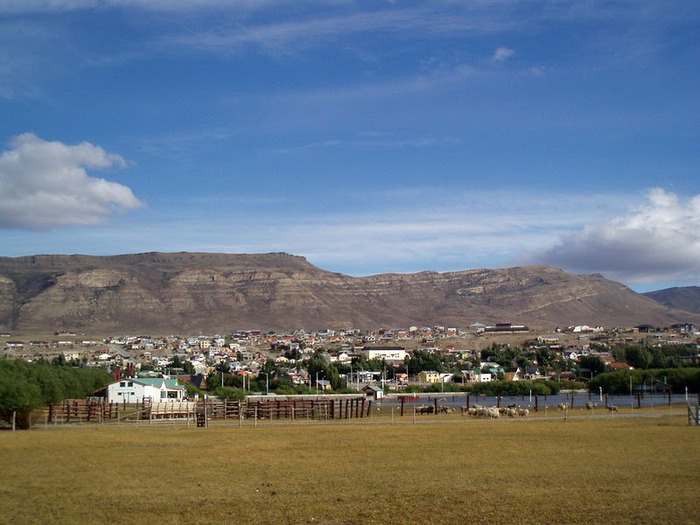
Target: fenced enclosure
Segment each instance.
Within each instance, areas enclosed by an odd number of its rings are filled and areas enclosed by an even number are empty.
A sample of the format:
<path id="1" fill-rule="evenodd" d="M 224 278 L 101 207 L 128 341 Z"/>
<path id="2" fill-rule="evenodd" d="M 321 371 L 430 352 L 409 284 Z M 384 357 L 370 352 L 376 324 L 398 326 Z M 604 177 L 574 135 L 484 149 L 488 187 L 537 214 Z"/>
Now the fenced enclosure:
<path id="1" fill-rule="evenodd" d="M 326 396 L 287 396 L 283 397 L 249 396 L 245 401 L 225 400 L 214 398 L 203 398 L 192 401 L 177 401 L 155 402 L 150 398 L 146 397 L 134 403 L 115 402 L 107 403 L 104 398 L 68 399 L 60 403 L 49 405 L 45 418 L 46 422 L 51 424 L 100 423 L 110 422 L 179 420 L 196 421 L 198 426 L 205 426 L 209 420 L 240 420 L 245 419 L 268 420 L 294 420 L 298 419 L 319 420 L 351 419 L 369 417 L 372 402 L 364 396 L 350 395 Z"/>
<path id="2" fill-rule="evenodd" d="M 687 396 L 678 395 L 634 396 L 593 396 L 589 394 L 573 393 L 548 396 L 475 396 L 468 394 L 434 394 L 391 395 L 377 402 L 366 396 L 354 394 L 338 395 L 275 396 L 257 395 L 248 396 L 244 401 L 226 400 L 210 397 L 187 401 L 155 401 L 149 398 L 143 398 L 134 403 L 115 402 L 109 403 L 103 398 L 71 399 L 52 405 L 46 410 L 35 414 L 34 424 L 54 424 L 158 422 L 191 422 L 204 427 L 211 421 L 238 423 L 246 420 L 265 421 L 293 421 L 297 420 L 324 421 L 359 419 L 390 414 L 396 417 L 421 415 L 466 414 L 472 404 L 505 408 L 513 406 L 529 408 L 530 416 L 541 412 L 545 415 L 565 405 L 569 416 L 585 414 L 592 415 L 613 408 L 614 412 L 628 414 L 630 409 L 645 411 L 675 407 L 687 412 L 689 425 L 700 424 L 697 405 Z"/>

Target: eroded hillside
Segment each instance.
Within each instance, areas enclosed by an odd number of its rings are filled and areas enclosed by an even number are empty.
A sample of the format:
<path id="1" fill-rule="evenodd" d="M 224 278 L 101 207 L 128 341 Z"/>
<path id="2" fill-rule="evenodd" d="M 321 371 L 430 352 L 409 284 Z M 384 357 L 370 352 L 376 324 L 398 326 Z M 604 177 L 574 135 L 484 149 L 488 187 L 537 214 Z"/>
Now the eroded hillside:
<path id="1" fill-rule="evenodd" d="M 463 328 L 472 323 L 514 322 L 549 328 L 575 324 L 626 326 L 643 323 L 662 325 L 696 320 L 690 314 L 667 307 L 599 275 L 575 276 L 550 267 L 536 266 L 493 270 L 485 269 L 443 273 L 429 272 L 352 277 L 319 269 L 301 257 L 284 254 L 255 254 L 150 253 L 104 257 L 51 255 L 0 259 L 0 329 L 22 333 L 70 330 L 91 333 L 147 331 L 165 333 L 220 332 L 245 328 L 276 329 L 367 328 L 441 324 Z"/>

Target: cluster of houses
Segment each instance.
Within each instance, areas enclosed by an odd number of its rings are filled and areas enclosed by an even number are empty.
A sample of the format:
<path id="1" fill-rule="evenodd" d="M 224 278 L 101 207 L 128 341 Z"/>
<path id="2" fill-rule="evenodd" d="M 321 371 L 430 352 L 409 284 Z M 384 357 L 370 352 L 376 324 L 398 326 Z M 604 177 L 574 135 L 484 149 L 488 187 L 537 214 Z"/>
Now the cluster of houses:
<path id="1" fill-rule="evenodd" d="M 118 378 L 108 393 L 113 399 L 124 400 L 141 397 L 150 389 L 152 397 L 160 399 L 182 399 L 184 390 L 167 377 L 187 374 L 205 377 L 216 370 L 224 369 L 244 377 L 257 377 L 266 361 L 272 358 L 292 383 L 314 385 L 322 390 L 329 386 L 324 380 L 310 377 L 297 363 L 318 349 L 324 349 L 329 361 L 350 366 L 351 372 L 345 376 L 348 384 L 357 388 L 385 380 L 381 372 L 352 370 L 351 365 L 358 356 L 398 366 L 403 365 L 413 349 L 450 354 L 454 361 L 471 363 L 462 372 L 460 380 L 467 382 L 487 382 L 499 379 L 514 380 L 543 378 L 539 366 L 505 369 L 492 362 L 480 361 L 479 338 L 492 334 L 525 334 L 538 345 L 560 353 L 563 359 L 575 361 L 590 353 L 589 336 L 600 340 L 605 332 L 602 328 L 577 325 L 535 336 L 526 326 L 503 323 L 489 326 L 476 322 L 464 330 L 442 326 L 426 327 L 413 326 L 406 329 L 380 329 L 372 331 L 326 329 L 315 332 L 300 330 L 282 334 L 257 330 L 240 330 L 224 336 L 168 337 L 132 336 L 99 340 L 86 339 L 74 334 L 63 334 L 50 341 L 16 341 L 6 334 L 0 344 L 4 355 L 31 360 L 41 358 L 76 362 L 84 366 L 109 368 L 119 372 L 128 371 L 126 379 Z M 605 340 L 611 343 L 632 341 L 642 333 L 666 344 L 691 340 L 698 337 L 696 326 L 683 323 L 659 332 L 644 324 L 623 333 L 607 333 Z M 391 385 L 397 389 L 410 383 L 423 385 L 449 382 L 453 380 L 452 374 L 429 371 L 417 371 L 409 377 L 407 371 L 394 373 Z M 610 353 L 598 352 L 598 356 L 612 369 L 627 367 L 626 363 L 615 363 Z M 562 343 L 563 333 L 576 335 L 578 344 Z M 137 377 L 139 371 L 160 377 Z"/>

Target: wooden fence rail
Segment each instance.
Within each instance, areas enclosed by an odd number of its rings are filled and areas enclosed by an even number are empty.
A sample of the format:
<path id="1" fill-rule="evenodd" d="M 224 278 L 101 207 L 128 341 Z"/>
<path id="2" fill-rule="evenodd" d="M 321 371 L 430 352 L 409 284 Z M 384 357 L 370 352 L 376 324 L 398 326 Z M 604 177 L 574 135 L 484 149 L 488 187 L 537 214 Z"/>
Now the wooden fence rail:
<path id="1" fill-rule="evenodd" d="M 155 402 L 150 398 L 144 398 L 133 404 L 118 402 L 107 403 L 103 398 L 68 399 L 58 404 L 50 404 L 47 420 L 51 423 L 103 422 L 128 419 L 145 421 L 179 419 L 198 420 L 203 417 L 207 420 L 220 420 L 250 418 L 276 420 L 293 420 L 300 419 L 323 420 L 349 419 L 369 417 L 370 413 L 371 403 L 365 396 L 280 397 L 271 398 L 254 398 L 243 401 L 235 401 L 215 399 L 201 399 L 195 402 L 186 401 Z"/>

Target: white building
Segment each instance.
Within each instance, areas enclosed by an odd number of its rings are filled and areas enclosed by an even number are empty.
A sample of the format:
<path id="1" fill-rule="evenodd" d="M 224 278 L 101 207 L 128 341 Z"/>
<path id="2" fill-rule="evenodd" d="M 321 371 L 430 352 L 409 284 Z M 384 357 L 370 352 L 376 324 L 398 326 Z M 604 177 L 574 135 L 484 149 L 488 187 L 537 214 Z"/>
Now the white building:
<path id="1" fill-rule="evenodd" d="M 158 378 L 127 378 L 108 385 L 107 390 L 107 402 L 121 402 L 134 403 L 141 400 L 146 397 L 151 399 L 154 402 L 171 401 L 182 401 L 185 397 L 185 388 L 174 379 L 160 377 Z"/>
<path id="2" fill-rule="evenodd" d="M 376 359 L 403 363 L 408 354 L 406 350 L 402 347 L 381 347 L 366 347 L 362 350 L 362 354 L 369 360 Z"/>

